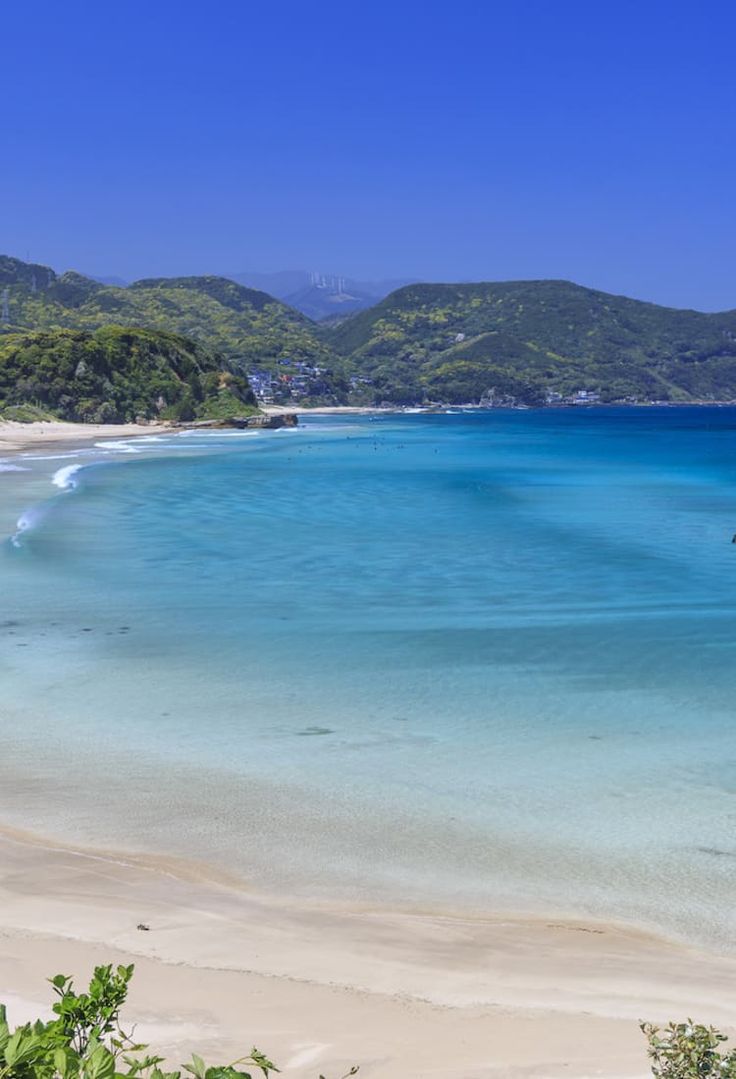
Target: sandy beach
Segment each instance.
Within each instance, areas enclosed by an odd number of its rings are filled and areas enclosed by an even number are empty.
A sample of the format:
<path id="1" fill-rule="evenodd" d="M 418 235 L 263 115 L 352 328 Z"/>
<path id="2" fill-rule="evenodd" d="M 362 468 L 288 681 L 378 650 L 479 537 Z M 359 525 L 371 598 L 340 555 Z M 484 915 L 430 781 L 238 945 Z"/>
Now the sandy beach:
<path id="1" fill-rule="evenodd" d="M 160 434 L 172 434 L 178 429 L 184 429 L 187 425 L 157 424 L 90 424 L 59 421 L 42 421 L 27 423 L 5 420 L 0 420 L 0 453 L 5 453 L 42 447 L 48 444 L 69 442 L 81 444 L 107 439 L 117 440 L 122 438 Z M 318 409 L 299 407 L 265 406 L 262 410 L 266 415 L 273 416 L 283 415 L 350 414 L 360 415 L 395 411 L 390 409 L 339 406 Z"/>
<path id="2" fill-rule="evenodd" d="M 49 443 L 97 441 L 103 439 L 116 439 L 171 431 L 171 426 L 163 424 L 96 424 L 72 423 L 60 421 L 42 421 L 30 423 L 23 423 L 5 420 L 0 422 L 0 452 L 5 452 L 37 448 Z"/>
<path id="3" fill-rule="evenodd" d="M 736 1007 L 736 959 L 710 955 L 627 928 L 580 922 L 457 916 L 446 913 L 321 905 L 293 906 L 286 899 L 261 896 L 236 881 L 212 877 L 201 865 L 76 849 L 8 831 L 0 837 L 0 995 L 15 1022 L 32 1016 L 49 1001 L 44 978 L 60 971 L 83 978 L 97 961 L 136 961 L 137 972 L 127 1015 L 141 1035 L 178 1059 L 195 1047 L 214 1060 L 235 1057 L 255 1043 L 294 1077 L 339 1076 L 354 1062 L 372 1079 L 416 1076 L 479 1077 L 634 1077 L 647 1075 L 645 1048 L 636 1020 L 692 1017 L 727 1025 Z"/>

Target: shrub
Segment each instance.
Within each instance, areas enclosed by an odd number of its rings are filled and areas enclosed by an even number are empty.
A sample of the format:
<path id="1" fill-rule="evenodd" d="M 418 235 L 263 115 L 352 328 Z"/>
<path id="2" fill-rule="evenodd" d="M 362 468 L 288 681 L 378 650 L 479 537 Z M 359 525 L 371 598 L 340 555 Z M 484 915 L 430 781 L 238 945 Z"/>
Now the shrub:
<path id="1" fill-rule="evenodd" d="M 736 1049 L 730 1049 L 721 1053 L 719 1046 L 727 1040 L 726 1036 L 713 1027 L 708 1027 L 688 1021 L 680 1023 L 671 1023 L 663 1029 L 648 1023 L 642 1023 L 641 1028 L 647 1039 L 652 1075 L 657 1079 L 727 1079 L 736 1079 Z"/>
<path id="2" fill-rule="evenodd" d="M 8 1026 L 5 1007 L 0 1004 L 0 1079 L 181 1079 L 182 1069 L 167 1071 L 164 1058 L 147 1052 L 148 1046 L 134 1041 L 120 1026 L 119 1017 L 134 970 L 133 966 L 108 966 L 96 966 L 87 993 L 76 994 L 71 977 L 59 974 L 49 980 L 57 998 L 52 1008 L 57 1018 L 49 1022 L 38 1021 L 20 1026 L 11 1032 Z M 262 1053 L 254 1047 L 250 1053 L 226 1065 L 209 1066 L 194 1053 L 191 1062 L 181 1067 L 195 1079 L 253 1079 L 253 1069 L 266 1078 L 279 1069 Z M 356 1074 L 358 1067 L 353 1067 L 343 1079 Z"/>

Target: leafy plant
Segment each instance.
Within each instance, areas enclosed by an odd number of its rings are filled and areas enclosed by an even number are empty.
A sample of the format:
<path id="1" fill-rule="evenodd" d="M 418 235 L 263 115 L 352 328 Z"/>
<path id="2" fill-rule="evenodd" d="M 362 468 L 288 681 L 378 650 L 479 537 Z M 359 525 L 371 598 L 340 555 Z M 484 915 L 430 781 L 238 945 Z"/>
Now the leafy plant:
<path id="1" fill-rule="evenodd" d="M 652 1073 L 655 1079 L 736 1079 L 736 1048 L 721 1052 L 720 1047 L 728 1038 L 715 1028 L 697 1024 L 689 1019 L 685 1022 L 671 1023 L 663 1029 L 649 1023 L 642 1023 L 641 1028 L 647 1040 Z"/>
<path id="2" fill-rule="evenodd" d="M 168 1071 L 163 1057 L 148 1052 L 148 1046 L 137 1042 L 120 1027 L 120 1010 L 125 1002 L 134 966 L 96 966 L 87 992 L 76 993 L 71 977 L 59 974 L 49 980 L 57 999 L 53 1005 L 56 1018 L 48 1022 L 38 1020 L 10 1030 L 5 1007 L 0 1004 L 0 1079 L 182 1079 L 182 1070 L 195 1079 L 254 1079 L 254 1071 L 265 1077 L 278 1070 L 271 1060 L 255 1047 L 246 1055 L 228 1064 L 208 1066 L 200 1056 L 193 1054 L 190 1062 L 175 1070 Z M 356 1074 L 359 1068 L 353 1066 L 343 1079 Z"/>

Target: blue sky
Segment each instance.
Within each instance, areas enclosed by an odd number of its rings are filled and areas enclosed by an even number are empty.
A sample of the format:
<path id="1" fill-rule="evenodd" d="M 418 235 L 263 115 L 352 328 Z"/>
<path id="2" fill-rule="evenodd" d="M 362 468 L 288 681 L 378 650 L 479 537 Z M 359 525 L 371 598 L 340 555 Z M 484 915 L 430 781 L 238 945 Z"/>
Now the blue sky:
<path id="1" fill-rule="evenodd" d="M 367 278 L 416 276 L 429 281 L 559 277 L 664 303 L 712 309 L 736 306 L 736 5 L 724 2 L 503 2 L 263 3 L 233 0 L 102 3 L 38 1 L 4 8 L 0 251 L 52 265 L 131 278 L 142 275 L 303 268 Z"/>

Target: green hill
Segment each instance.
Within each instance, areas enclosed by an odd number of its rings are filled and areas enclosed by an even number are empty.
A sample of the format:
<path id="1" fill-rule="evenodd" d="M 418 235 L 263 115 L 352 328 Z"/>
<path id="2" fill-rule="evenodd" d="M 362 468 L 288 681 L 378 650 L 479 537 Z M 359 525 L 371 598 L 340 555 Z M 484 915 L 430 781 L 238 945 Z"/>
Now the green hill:
<path id="1" fill-rule="evenodd" d="M 7 291 L 9 320 L 0 322 L 0 334 L 42 329 L 68 328 L 93 331 L 110 324 L 156 329 L 184 336 L 220 352 L 243 371 L 253 366 L 276 371 L 281 360 L 302 361 L 324 369 L 327 391 L 344 395 L 347 387 L 341 365 L 328 344 L 319 338 L 309 318 L 265 293 L 245 287 L 227 279 L 214 276 L 147 279 L 125 288 L 106 286 L 72 271 L 57 276 L 51 268 L 31 265 L 5 256 L 0 258 L 0 289 Z"/>
<path id="2" fill-rule="evenodd" d="M 398 290 L 375 306 L 323 331 L 323 339 L 348 358 L 354 373 L 371 382 L 360 384 L 363 396 L 406 403 L 427 398 L 451 402 L 472 401 L 495 390 L 495 399 L 511 396 L 526 403 L 543 403 L 554 394 L 571 395 L 582 390 L 601 394 L 601 400 L 719 400 L 736 398 L 736 310 L 716 315 L 672 309 L 592 290 L 565 281 L 523 281 L 517 282 L 448 285 L 413 285 Z"/>
<path id="3" fill-rule="evenodd" d="M 667 308 L 589 289 L 564 281 L 530 281 L 447 285 L 414 284 L 395 291 L 373 307 L 332 325 L 318 326 L 301 313 L 261 291 L 215 276 L 144 279 L 124 288 L 105 285 L 71 271 L 60 275 L 46 267 L 0 256 L 0 291 L 7 301 L 7 317 L 0 321 L 0 337 L 37 330 L 77 330 L 93 334 L 110 325 L 156 330 L 190 340 L 189 348 L 220 354 L 220 363 L 241 374 L 255 370 L 279 376 L 270 383 L 276 400 L 288 402 L 292 393 L 304 404 L 441 401 L 454 403 L 487 400 L 536 404 L 574 398 L 583 391 L 603 401 L 736 400 L 736 311 L 714 314 Z"/>
<path id="4" fill-rule="evenodd" d="M 49 414 L 65 420 L 99 423 L 130 422 L 137 418 L 186 420 L 241 415 L 255 411 L 255 399 L 246 381 L 222 356 L 187 339 L 170 333 L 111 325 L 93 332 L 73 330 L 47 330 L 24 334 L 10 334 L 0 337 L 0 416 L 27 420 Z"/>

